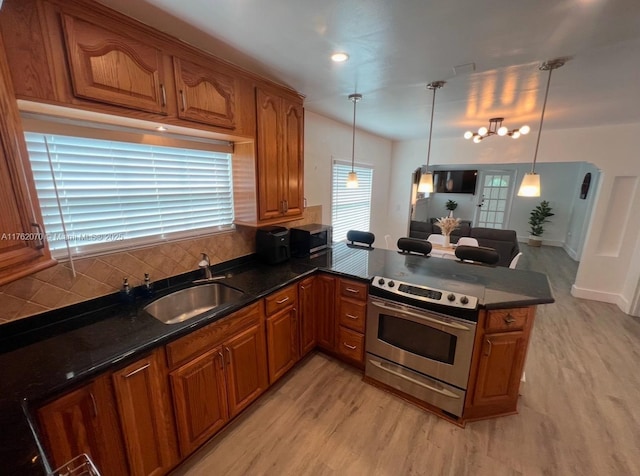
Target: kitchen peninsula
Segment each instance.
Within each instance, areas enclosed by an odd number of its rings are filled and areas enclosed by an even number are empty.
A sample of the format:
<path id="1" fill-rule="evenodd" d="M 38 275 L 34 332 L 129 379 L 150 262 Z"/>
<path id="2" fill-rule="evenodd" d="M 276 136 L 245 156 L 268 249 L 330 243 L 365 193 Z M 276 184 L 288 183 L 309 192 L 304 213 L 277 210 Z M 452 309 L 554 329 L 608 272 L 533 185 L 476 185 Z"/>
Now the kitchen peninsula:
<path id="1" fill-rule="evenodd" d="M 358 341 L 349 341 L 344 338 L 362 336 L 351 323 L 345 326 L 340 314 L 346 309 L 351 315 L 363 309 L 363 296 L 343 296 L 353 291 L 366 294 L 374 276 L 383 276 L 405 282 L 418 282 L 436 288 L 468 293 L 478 298 L 480 318 L 475 338 L 472 375 L 481 375 L 493 362 L 483 358 L 485 341 L 495 335 L 504 349 L 510 349 L 507 337 L 515 335 L 517 344 L 528 338 L 536 305 L 554 302 L 546 275 L 528 271 L 481 267 L 446 260 L 407 255 L 381 249 L 363 250 L 339 243 L 329 252 L 311 259 L 294 260 L 275 266 L 262 265 L 251 256 L 218 266 L 214 271 L 229 276 L 222 282 L 244 292 L 243 298 L 231 305 L 178 324 L 166 325 L 154 319 L 143 310 L 144 300 L 136 306 L 124 306 L 112 295 L 29 318 L 2 326 L 0 369 L 3 390 L 0 399 L 2 426 L 0 465 L 10 474 L 45 475 L 41 454 L 29 424 L 42 439 L 38 410 L 44 405 L 96 383 L 105 385 L 108 396 L 113 400 L 118 379 L 142 368 L 134 365 L 144 360 L 156 373 L 150 376 L 164 389 L 158 399 L 164 401 L 164 428 L 175 445 L 158 458 L 164 459 L 167 472 L 194 449 L 187 444 L 176 415 L 181 415 L 175 392 L 181 387 L 168 384 L 185 366 L 205 362 L 209 349 L 192 350 L 215 334 L 222 325 L 252 319 L 246 310 L 254 312 L 255 320 L 236 329 L 238 333 L 221 338 L 222 346 L 212 340 L 211 349 L 228 349 L 230 356 L 222 362 L 230 362 L 236 347 L 228 343 L 254 326 L 257 345 L 264 353 L 265 341 L 269 358 L 269 381 L 252 393 L 251 402 L 282 374 L 271 374 L 273 336 L 278 336 L 287 316 L 293 316 L 293 327 L 284 327 L 285 332 L 306 328 L 303 322 L 316 309 L 311 332 L 318 331 L 313 341 L 321 348 L 361 368 L 364 363 L 357 352 L 346 354 L 335 347 L 337 337 L 355 347 Z M 462 421 L 482 417 L 484 411 L 494 411 L 506 397 L 475 390 L 477 379 L 468 388 L 480 401 L 467 400 Z M 156 283 L 157 297 L 186 285 L 200 275 L 193 273 Z M 132 442 L 128 440 L 126 423 L 113 416 L 112 428 L 124 434 L 125 467 L 133 465 Z M 282 292 L 300 304 L 296 307 L 278 307 Z M 194 354 L 188 358 L 177 352 L 187 348 Z M 526 344 L 517 349 L 523 362 Z M 491 389 L 491 378 L 484 375 L 487 390 Z M 320 339 L 322 331 L 331 342 Z M 506 325 L 514 325 L 513 330 L 505 331 Z M 504 390 L 511 395 L 513 388 Z M 222 426 L 233 417 L 227 417 Z"/>

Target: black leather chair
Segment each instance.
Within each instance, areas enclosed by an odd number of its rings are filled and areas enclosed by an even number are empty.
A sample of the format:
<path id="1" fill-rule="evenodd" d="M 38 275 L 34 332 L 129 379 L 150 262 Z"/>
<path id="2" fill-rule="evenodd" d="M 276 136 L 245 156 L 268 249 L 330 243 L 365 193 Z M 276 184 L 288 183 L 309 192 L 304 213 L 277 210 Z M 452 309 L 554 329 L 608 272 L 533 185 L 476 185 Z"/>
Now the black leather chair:
<path id="1" fill-rule="evenodd" d="M 420 254 L 426 256 L 431 252 L 432 248 L 432 244 L 428 241 L 420 239 L 407 237 L 403 237 L 398 239 L 397 246 L 403 254 L 412 254 L 410 253 Z"/>
<path id="2" fill-rule="evenodd" d="M 500 259 L 498 252 L 493 248 L 459 245 L 461 246 L 456 247 L 455 256 L 462 261 L 473 261 L 471 262 L 495 266 Z"/>
<path id="3" fill-rule="evenodd" d="M 355 230 L 349 230 L 346 236 L 351 245 L 355 245 L 359 243 L 366 245 L 368 248 L 372 248 L 372 244 L 374 243 L 375 239 L 375 235 L 370 232 L 366 232 Z"/>

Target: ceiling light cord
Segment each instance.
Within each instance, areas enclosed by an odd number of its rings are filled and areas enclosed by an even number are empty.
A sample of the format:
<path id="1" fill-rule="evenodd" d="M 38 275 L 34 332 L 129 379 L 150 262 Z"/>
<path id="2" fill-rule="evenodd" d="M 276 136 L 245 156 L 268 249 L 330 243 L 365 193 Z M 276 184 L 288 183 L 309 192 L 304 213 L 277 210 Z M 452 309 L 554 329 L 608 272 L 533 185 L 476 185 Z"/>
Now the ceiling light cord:
<path id="1" fill-rule="evenodd" d="M 431 146 L 435 105 L 436 90 L 444 86 L 445 81 L 435 81 L 427 85 L 427 89 L 433 90 L 432 105 L 430 121 L 428 144 L 427 159 L 424 172 L 421 171 L 420 180 L 418 186 L 418 192 L 428 194 L 433 193 L 433 174 L 429 173 L 428 169 L 430 161 Z"/>
<path id="2" fill-rule="evenodd" d="M 543 124 L 547 101 L 549 91 L 552 72 L 555 68 L 551 67 L 549 69 L 549 75 L 548 75 L 546 88 L 541 115 L 540 124 L 539 126 L 534 155 L 531 172 L 533 175 L 535 172 L 535 168 L 541 135 L 542 128 Z"/>
<path id="3" fill-rule="evenodd" d="M 534 155 L 532 163 L 531 172 L 525 173 L 523 178 L 517 195 L 521 197 L 540 197 L 541 193 L 541 176 L 535 173 L 535 168 L 543 124 L 550 86 L 552 70 L 563 66 L 569 58 L 558 58 L 544 63 L 538 68 L 542 71 L 549 71 L 542 109 Z"/>
<path id="4" fill-rule="evenodd" d="M 362 94 L 355 93 L 348 96 L 348 99 L 353 102 L 353 114 L 352 137 L 352 152 L 351 167 L 351 171 L 348 175 L 346 186 L 348 188 L 358 188 L 359 185 L 357 175 L 354 170 L 355 154 L 355 145 L 356 123 L 356 105 L 358 101 L 362 99 Z"/>
<path id="5" fill-rule="evenodd" d="M 356 105 L 361 96 L 359 98 L 357 95 L 356 95 L 349 96 L 353 103 L 353 116 L 352 139 L 352 163 L 351 171 L 353 174 L 354 170 L 355 147 L 355 135 L 356 113 Z"/>
<path id="6" fill-rule="evenodd" d="M 430 121 L 429 135 L 428 142 L 428 150 L 425 171 L 428 172 L 428 170 L 430 159 L 431 145 L 433 126 L 434 114 L 435 102 L 436 90 L 442 85 L 438 86 L 434 83 L 430 83 L 427 87 L 429 87 L 433 92 L 432 101 L 432 105 Z"/>

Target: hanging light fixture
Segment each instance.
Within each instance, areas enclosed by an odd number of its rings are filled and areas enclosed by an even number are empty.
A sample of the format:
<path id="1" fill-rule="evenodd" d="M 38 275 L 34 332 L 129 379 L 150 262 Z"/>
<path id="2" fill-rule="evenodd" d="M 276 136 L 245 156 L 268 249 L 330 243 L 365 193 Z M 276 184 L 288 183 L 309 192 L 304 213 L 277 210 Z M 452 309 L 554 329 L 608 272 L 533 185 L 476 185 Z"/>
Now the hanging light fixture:
<path id="1" fill-rule="evenodd" d="M 489 126 L 488 128 L 484 126 L 478 129 L 478 132 L 474 132 L 468 131 L 464 133 L 464 139 L 473 139 L 473 143 L 478 143 L 487 137 L 494 135 L 507 136 L 517 139 L 522 135 L 526 135 L 530 132 L 530 128 L 527 124 L 516 129 L 510 130 L 505 126 L 501 125 L 505 118 L 499 117 L 489 119 Z"/>
<path id="2" fill-rule="evenodd" d="M 550 84 L 552 71 L 564 65 L 568 58 L 559 58 L 544 62 L 539 68 L 540 70 L 549 72 L 543 104 L 537 139 L 532 166 L 531 172 L 525 174 L 518 192 L 518 196 L 529 197 L 540 197 L 540 176 L 535 173 L 535 168 L 540 139 L 548 95 Z"/>
<path id="3" fill-rule="evenodd" d="M 353 120 L 352 143 L 352 152 L 351 171 L 348 175 L 346 186 L 348 188 L 358 188 L 358 180 L 357 175 L 354 170 L 355 148 L 355 142 L 356 120 L 356 103 L 362 99 L 362 94 L 355 93 L 349 95 L 348 99 L 353 102 Z"/>
<path id="4" fill-rule="evenodd" d="M 422 174 L 420 180 L 418 187 L 418 192 L 425 193 L 433 193 L 433 174 L 428 171 L 430 156 L 433 124 L 436 90 L 444 86 L 447 82 L 443 81 L 436 81 L 428 84 L 426 89 L 431 89 L 433 93 L 430 126 L 428 144 L 428 148 L 427 159 L 425 167 L 425 173 Z"/>

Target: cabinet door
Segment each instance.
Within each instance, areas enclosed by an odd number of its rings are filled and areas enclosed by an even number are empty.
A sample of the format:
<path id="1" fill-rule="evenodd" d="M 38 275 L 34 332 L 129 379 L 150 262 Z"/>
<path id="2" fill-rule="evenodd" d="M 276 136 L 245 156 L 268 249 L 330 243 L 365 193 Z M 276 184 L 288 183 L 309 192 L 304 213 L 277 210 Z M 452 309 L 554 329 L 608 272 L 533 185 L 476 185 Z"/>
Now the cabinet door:
<path id="1" fill-rule="evenodd" d="M 302 281 L 299 285 L 299 327 L 300 355 L 304 356 L 316 346 L 316 293 L 315 276 Z"/>
<path id="2" fill-rule="evenodd" d="M 74 94 L 79 97 L 150 112 L 166 114 L 166 91 L 163 79 L 163 56 L 160 50 L 129 37 L 120 35 L 83 20 L 62 14 L 63 23 L 71 77 L 73 85 Z"/>
<path id="3" fill-rule="evenodd" d="M 326 350 L 331 351 L 335 351 L 335 320 L 336 294 L 336 278 L 324 274 L 316 275 L 315 291 L 316 325 L 316 337 L 318 346 Z"/>
<path id="4" fill-rule="evenodd" d="M 81 388 L 71 392 L 39 409 L 38 416 L 44 437 L 54 468 L 59 467 L 73 458 L 83 453 L 88 454 L 102 475 L 120 476 L 128 473 L 124 452 L 122 437 L 109 376 L 104 376 Z"/>
<path id="5" fill-rule="evenodd" d="M 135 476 L 160 475 L 165 474 L 177 461 L 177 453 L 175 431 L 168 393 L 168 383 L 163 358 L 165 353 L 157 351 L 148 357 L 138 361 L 113 374 L 113 378 L 130 469 L 130 474 Z"/>
<path id="6" fill-rule="evenodd" d="M 181 455 L 185 457 L 218 431 L 228 420 L 227 396 L 226 389 L 222 348 L 218 347 L 174 371 L 170 376 L 173 392 L 173 397 Z"/>
<path id="7" fill-rule="evenodd" d="M 256 118 L 257 122 L 256 139 L 256 146 L 258 178 L 258 204 L 259 220 L 281 217 L 284 209 L 284 198 L 282 194 L 282 162 L 280 158 L 282 151 L 282 135 L 280 130 L 281 112 L 281 98 L 273 94 L 268 93 L 260 89 L 256 89 Z"/>
<path id="8" fill-rule="evenodd" d="M 284 206 L 285 216 L 291 216 L 302 215 L 304 195 L 303 188 L 304 177 L 303 152 L 303 140 L 304 126 L 303 109 L 301 104 L 297 104 L 284 100 L 283 105 L 284 110 L 283 114 L 284 128 L 282 165 L 283 173 L 282 192 L 285 203 Z"/>
<path id="9" fill-rule="evenodd" d="M 294 308 L 288 308 L 266 319 L 267 328 L 267 338 L 269 378 L 272 384 L 291 368 L 298 361 L 298 344 L 296 315 L 298 311 Z"/>
<path id="10" fill-rule="evenodd" d="M 263 323 L 262 320 L 224 343 L 224 352 L 227 359 L 226 369 L 227 389 L 230 417 L 235 416 L 265 391 L 268 386 L 267 356 Z"/>
<path id="11" fill-rule="evenodd" d="M 473 400 L 474 406 L 496 405 L 504 405 L 504 412 L 516 409 L 518 395 L 519 383 L 524 362 L 527 341 L 524 332 L 512 332 L 509 333 L 485 334 L 482 343 L 482 353 L 480 358 L 476 383 Z"/>
<path id="12" fill-rule="evenodd" d="M 0 36 L 0 211 L 0 285 L 7 283 L 55 264 L 41 236 L 44 230 L 40 226 L 42 221 L 25 144 L 21 122 L 11 82 L 9 69 L 4 54 L 4 43 Z"/>
<path id="13" fill-rule="evenodd" d="M 176 93 L 178 100 L 178 114 L 181 118 L 230 129 L 235 129 L 236 125 L 235 113 L 237 84 L 234 78 L 216 71 L 211 66 L 205 67 L 174 57 L 173 59 L 176 84 Z"/>

